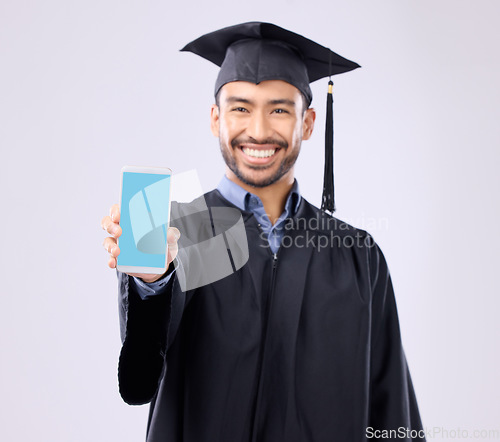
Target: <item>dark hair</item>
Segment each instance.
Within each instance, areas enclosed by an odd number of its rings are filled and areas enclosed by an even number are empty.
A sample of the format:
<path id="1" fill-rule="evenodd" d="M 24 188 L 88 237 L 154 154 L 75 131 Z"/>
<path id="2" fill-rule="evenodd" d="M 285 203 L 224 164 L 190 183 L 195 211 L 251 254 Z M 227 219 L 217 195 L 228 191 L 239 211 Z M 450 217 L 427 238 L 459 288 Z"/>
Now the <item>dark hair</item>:
<path id="1" fill-rule="evenodd" d="M 303 93 L 300 91 L 299 91 L 302 98 L 303 107 L 302 112 L 303 115 L 305 112 L 309 107 L 308 100 L 304 93 Z M 215 96 L 215 103 L 219 108 L 220 106 L 220 97 L 221 89 L 219 89 L 219 90 Z"/>

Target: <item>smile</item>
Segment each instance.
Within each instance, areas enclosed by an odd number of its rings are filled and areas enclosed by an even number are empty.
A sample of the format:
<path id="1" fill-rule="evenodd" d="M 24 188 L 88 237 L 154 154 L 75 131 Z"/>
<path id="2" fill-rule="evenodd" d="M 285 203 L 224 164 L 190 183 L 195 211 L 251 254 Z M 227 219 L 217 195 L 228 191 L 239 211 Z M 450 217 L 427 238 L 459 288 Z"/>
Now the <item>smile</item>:
<path id="1" fill-rule="evenodd" d="M 263 150 L 253 149 L 245 147 L 243 147 L 242 150 L 246 155 L 256 158 L 265 158 L 273 156 L 277 149 L 271 149 Z"/>

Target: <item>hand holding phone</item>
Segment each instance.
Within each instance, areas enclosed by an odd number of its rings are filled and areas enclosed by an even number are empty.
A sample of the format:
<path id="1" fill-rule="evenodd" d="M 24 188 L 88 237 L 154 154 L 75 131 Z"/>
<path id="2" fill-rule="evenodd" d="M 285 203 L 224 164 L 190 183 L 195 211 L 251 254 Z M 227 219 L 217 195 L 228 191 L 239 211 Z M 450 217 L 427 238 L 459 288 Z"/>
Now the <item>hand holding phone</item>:
<path id="1" fill-rule="evenodd" d="M 117 264 L 117 258 L 120 253 L 120 249 L 117 243 L 117 241 L 122 232 L 122 230 L 119 224 L 120 218 L 119 204 L 114 204 L 110 210 L 110 215 L 104 217 L 101 222 L 101 227 L 112 236 L 105 238 L 103 245 L 106 250 L 109 253 L 108 268 L 116 268 Z M 168 270 L 170 263 L 176 258 L 178 249 L 177 242 L 180 237 L 180 233 L 178 229 L 174 227 L 170 227 L 167 231 L 168 250 L 167 263 L 167 270 Z M 163 274 L 126 273 L 132 276 L 138 277 L 148 283 L 158 280 Z"/>
<path id="2" fill-rule="evenodd" d="M 146 282 L 152 282 L 160 278 L 166 271 L 177 254 L 177 241 L 181 235 L 177 228 L 167 228 L 170 211 L 170 180 L 171 170 L 164 168 L 142 168 L 126 166 L 122 169 L 121 208 L 116 204 L 111 207 L 110 214 L 102 219 L 101 226 L 112 236 L 105 239 L 103 245 L 110 255 L 108 266 L 119 270 L 130 275 L 139 277 Z"/>

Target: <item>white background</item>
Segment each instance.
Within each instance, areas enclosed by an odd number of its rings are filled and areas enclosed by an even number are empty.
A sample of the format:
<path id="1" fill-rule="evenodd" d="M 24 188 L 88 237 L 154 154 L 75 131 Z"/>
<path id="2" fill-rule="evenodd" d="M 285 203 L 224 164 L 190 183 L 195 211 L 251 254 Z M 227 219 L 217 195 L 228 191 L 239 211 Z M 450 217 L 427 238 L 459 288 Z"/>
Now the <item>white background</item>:
<path id="1" fill-rule="evenodd" d="M 116 369 L 120 347 L 115 272 L 107 268 L 100 220 L 118 199 L 120 168 L 126 164 L 167 166 L 178 172 L 196 168 L 205 191 L 216 186 L 224 170 L 217 141 L 209 132 L 209 113 L 217 67 L 192 54 L 177 52 L 183 45 L 202 34 L 229 25 L 252 20 L 269 21 L 302 34 L 361 64 L 363 68 L 335 78 L 335 168 L 337 216 L 371 232 L 382 248 L 390 265 L 398 303 L 403 339 L 425 427 L 430 429 L 500 429 L 499 330 L 498 326 L 500 257 L 499 151 L 500 5 L 497 0 L 261 1 L 214 0 L 209 2 L 24 0 L 0 1 L 0 94 L 1 198 L 0 413 L 1 441 L 143 441 L 148 407 L 129 407 L 118 395 Z M 324 119 L 327 81 L 313 83 L 318 120 L 315 136 L 303 145 L 296 172 L 304 197 L 318 205 L 322 188 Z"/>

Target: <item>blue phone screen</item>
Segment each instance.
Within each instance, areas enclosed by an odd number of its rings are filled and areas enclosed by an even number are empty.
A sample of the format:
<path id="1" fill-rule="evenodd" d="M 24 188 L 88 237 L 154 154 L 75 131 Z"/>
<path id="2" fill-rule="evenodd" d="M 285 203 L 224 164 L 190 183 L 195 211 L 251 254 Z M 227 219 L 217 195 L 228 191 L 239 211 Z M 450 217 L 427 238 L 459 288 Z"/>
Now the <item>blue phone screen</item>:
<path id="1" fill-rule="evenodd" d="M 166 260 L 166 234 L 168 226 L 169 213 L 170 175 L 129 172 L 123 172 L 120 226 L 122 227 L 122 234 L 119 239 L 120 252 L 117 265 L 164 268 Z"/>

